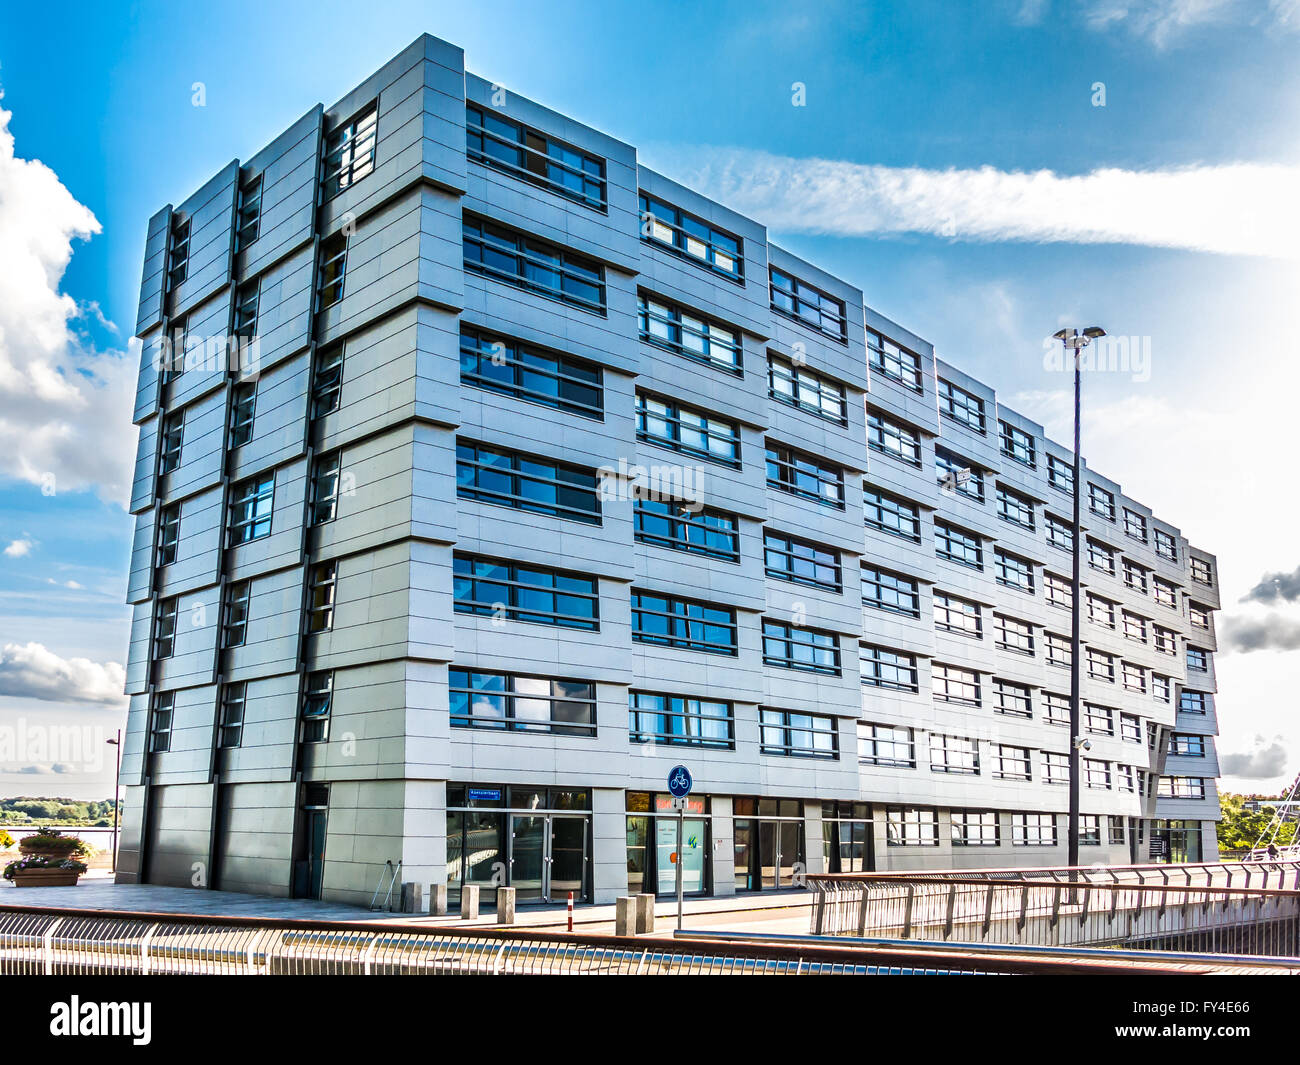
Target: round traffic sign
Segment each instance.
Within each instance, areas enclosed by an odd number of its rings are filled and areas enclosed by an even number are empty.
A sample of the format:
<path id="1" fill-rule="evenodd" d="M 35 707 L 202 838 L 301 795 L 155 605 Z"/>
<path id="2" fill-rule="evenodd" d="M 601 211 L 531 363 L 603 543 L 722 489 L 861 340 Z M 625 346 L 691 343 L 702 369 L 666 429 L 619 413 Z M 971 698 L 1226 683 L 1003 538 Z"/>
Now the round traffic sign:
<path id="1" fill-rule="evenodd" d="M 672 768 L 668 776 L 667 783 L 669 793 L 675 798 L 682 798 L 689 794 L 693 785 L 693 780 L 690 773 L 685 766 L 680 764 Z"/>

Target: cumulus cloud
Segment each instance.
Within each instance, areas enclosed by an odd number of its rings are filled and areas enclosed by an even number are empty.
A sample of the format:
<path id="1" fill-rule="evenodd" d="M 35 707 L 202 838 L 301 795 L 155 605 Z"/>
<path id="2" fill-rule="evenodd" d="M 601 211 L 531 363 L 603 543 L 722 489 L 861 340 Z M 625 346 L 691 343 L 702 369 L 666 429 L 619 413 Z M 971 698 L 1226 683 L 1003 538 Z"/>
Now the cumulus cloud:
<path id="1" fill-rule="evenodd" d="M 1227 754 L 1221 757 L 1221 770 L 1224 775 L 1247 779 L 1266 779 L 1280 776 L 1286 773 L 1288 764 L 1287 753 L 1279 735 L 1268 741 L 1261 735 L 1255 737 L 1254 747 L 1248 752 Z"/>
<path id="2" fill-rule="evenodd" d="M 28 775 L 55 775 L 73 773 L 77 771 L 74 767 L 65 763 L 42 763 L 25 765 L 14 771 L 19 774 Z"/>
<path id="3" fill-rule="evenodd" d="M 1300 203 L 1293 193 L 1300 181 L 1299 166 L 1241 163 L 1146 171 L 1106 168 L 1079 175 L 998 170 L 992 167 L 938 170 L 888 167 L 816 158 L 792 158 L 743 149 L 669 150 L 667 161 L 682 180 L 746 214 L 764 219 L 773 231 L 859 236 L 918 233 L 970 241 L 1062 242 L 1096 244 L 1117 243 L 1291 259 L 1300 258 Z"/>
<path id="4" fill-rule="evenodd" d="M 53 171 L 38 161 L 19 158 L 8 126 L 11 113 L 0 107 L 0 476 L 38 484 L 47 492 L 94 489 L 102 498 L 125 502 L 136 438 L 130 420 L 136 365 L 124 352 L 97 352 L 75 328 L 84 315 L 97 316 L 98 308 L 81 309 L 73 298 L 59 289 L 75 241 L 98 233 L 101 227 L 91 212 L 71 195 Z"/>
<path id="5" fill-rule="evenodd" d="M 1294 30 L 1300 27 L 1299 0 L 1090 0 L 1085 9 L 1085 20 L 1091 29 L 1100 31 L 1121 28 L 1163 50 L 1181 42 L 1191 31 L 1238 25 L 1250 25 L 1269 30 Z"/>
<path id="6" fill-rule="evenodd" d="M 35 543 L 30 538 L 21 538 L 12 541 L 5 547 L 3 553 L 6 557 L 15 558 L 27 557 Z"/>
<path id="7" fill-rule="evenodd" d="M 7 643 L 0 648 L 0 694 L 47 701 L 101 704 L 115 707 L 125 705 L 127 701 L 124 695 L 125 675 L 122 665 L 115 662 L 99 663 L 83 658 L 64 659 L 37 642 L 24 644 Z"/>
<path id="8" fill-rule="evenodd" d="M 1300 598 L 1300 566 L 1295 571 L 1288 573 L 1277 572 L 1265 574 L 1255 586 L 1242 598 L 1242 602 L 1254 601 L 1264 603 L 1273 603 L 1277 601 L 1292 602 Z"/>
<path id="9" fill-rule="evenodd" d="M 1288 651 L 1300 649 L 1300 619 L 1290 618 L 1271 612 L 1261 618 L 1239 615 L 1226 617 L 1219 624 L 1220 646 L 1224 651 L 1246 653 L 1263 650 Z"/>

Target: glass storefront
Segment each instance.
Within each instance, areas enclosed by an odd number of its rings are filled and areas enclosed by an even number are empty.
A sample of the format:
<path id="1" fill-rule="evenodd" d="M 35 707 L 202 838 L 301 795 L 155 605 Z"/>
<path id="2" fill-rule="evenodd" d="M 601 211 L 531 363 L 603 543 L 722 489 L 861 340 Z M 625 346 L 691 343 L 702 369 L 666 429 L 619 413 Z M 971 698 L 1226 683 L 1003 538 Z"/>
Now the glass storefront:
<path id="1" fill-rule="evenodd" d="M 627 796 L 627 861 L 629 892 L 674 895 L 676 891 L 676 870 L 673 857 L 677 849 L 678 817 L 669 795 L 630 791 Z M 682 826 L 683 890 L 685 894 L 702 895 L 709 891 L 709 823 L 706 798 L 700 796 L 689 796 Z"/>
<path id="2" fill-rule="evenodd" d="M 733 825 L 736 892 L 767 891 L 793 887 L 795 878 L 806 870 L 805 828 L 801 800 L 737 798 L 733 801 Z"/>
<path id="3" fill-rule="evenodd" d="M 855 873 L 874 871 L 874 837 L 869 804 L 858 802 L 822 802 L 823 851 L 824 868 L 827 873 Z"/>
<path id="4" fill-rule="evenodd" d="M 1164 836 L 1167 841 L 1167 857 L 1147 859 L 1149 860 L 1172 863 L 1197 863 L 1202 861 L 1201 826 L 1199 821 L 1171 820 L 1159 820 L 1151 823 L 1151 836 Z"/>

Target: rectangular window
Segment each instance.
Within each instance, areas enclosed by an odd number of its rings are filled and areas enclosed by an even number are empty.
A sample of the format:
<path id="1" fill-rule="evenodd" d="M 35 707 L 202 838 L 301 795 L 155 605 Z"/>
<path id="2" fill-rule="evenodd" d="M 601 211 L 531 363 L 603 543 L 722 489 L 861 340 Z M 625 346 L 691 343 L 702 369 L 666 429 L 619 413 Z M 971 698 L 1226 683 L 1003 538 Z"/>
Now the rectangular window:
<path id="1" fill-rule="evenodd" d="M 175 597 L 159 601 L 154 621 L 153 644 L 153 656 L 156 661 L 169 658 L 174 654 L 178 604 Z"/>
<path id="2" fill-rule="evenodd" d="M 920 356 L 896 343 L 875 330 L 866 329 L 866 338 L 870 368 L 881 375 L 919 393 L 923 392 L 923 382 Z"/>
<path id="3" fill-rule="evenodd" d="M 704 507 L 699 504 L 638 493 L 634 501 L 634 533 L 636 541 L 732 562 L 739 562 L 738 519 L 734 515 Z"/>
<path id="4" fill-rule="evenodd" d="M 259 237 L 262 196 L 262 175 L 257 175 L 241 183 L 238 196 L 235 246 L 237 251 L 243 251 Z"/>
<path id="5" fill-rule="evenodd" d="M 1188 615 L 1189 621 L 1192 627 L 1208 631 L 1211 626 L 1211 615 L 1209 610 L 1189 601 L 1188 606 Z"/>
<path id="6" fill-rule="evenodd" d="M 170 750 L 170 739 L 173 725 L 175 692 L 158 692 L 154 698 L 154 704 L 150 715 L 149 748 L 151 753 L 166 752 Z"/>
<path id="7" fill-rule="evenodd" d="M 594 631 L 599 630 L 599 586 L 596 578 L 534 565 L 457 553 L 453 557 L 454 612 L 518 621 Z"/>
<path id="8" fill-rule="evenodd" d="M 629 695 L 629 738 L 632 743 L 666 744 L 721 749 L 735 749 L 732 703 L 670 694 L 632 691 Z"/>
<path id="9" fill-rule="evenodd" d="M 842 384 L 809 370 L 773 352 L 768 352 L 769 396 L 775 400 L 798 408 L 841 425 L 847 425 L 847 407 L 846 390 Z"/>
<path id="10" fill-rule="evenodd" d="M 1131 640 L 1145 644 L 1147 640 L 1147 619 L 1126 610 L 1123 612 L 1124 636 Z"/>
<path id="11" fill-rule="evenodd" d="M 1031 753 L 1030 748 L 1004 744 L 997 744 L 994 748 L 995 759 L 993 775 L 995 779 L 1023 781 L 1029 781 L 1031 777 Z"/>
<path id="12" fill-rule="evenodd" d="M 737 652 L 737 633 L 735 613 L 733 609 L 681 598 L 634 590 L 631 594 L 632 639 L 637 642 L 654 644 L 680 649 L 735 656 Z"/>
<path id="13" fill-rule="evenodd" d="M 256 381 L 246 381 L 234 384 L 231 409 L 230 447 L 241 447 L 252 439 L 254 425 L 256 402 Z"/>
<path id="14" fill-rule="evenodd" d="M 245 643 L 251 603 L 251 581 L 245 580 L 227 586 L 222 622 L 222 646 L 226 648 L 241 646 Z"/>
<path id="15" fill-rule="evenodd" d="M 457 444 L 457 495 L 464 498 L 590 524 L 600 524 L 602 514 L 596 474 L 592 471 L 526 454 L 461 440 Z"/>
<path id="16" fill-rule="evenodd" d="M 994 567 L 996 582 L 1002 585 L 1033 594 L 1035 590 L 1033 563 L 1025 559 L 995 547 L 994 554 Z"/>
<path id="17" fill-rule="evenodd" d="M 810 714 L 788 710 L 760 707 L 760 719 L 761 753 L 771 755 L 836 759 L 838 755 L 835 721 L 833 717 Z"/>
<path id="18" fill-rule="evenodd" d="M 677 304 L 640 293 L 638 297 L 638 326 L 640 339 L 684 357 L 741 376 L 743 349 L 739 332 Z"/>
<path id="19" fill-rule="evenodd" d="M 1087 671 L 1090 678 L 1111 683 L 1115 682 L 1116 676 L 1115 657 L 1107 653 L 1090 648 L 1087 651 Z"/>
<path id="20" fill-rule="evenodd" d="M 919 690 L 917 659 L 912 655 L 862 643 L 859 654 L 861 683 L 865 685 L 915 693 Z"/>
<path id="21" fill-rule="evenodd" d="M 984 400 L 946 380 L 940 379 L 938 389 L 940 414 L 965 425 L 983 436 L 986 430 L 986 420 Z"/>
<path id="22" fill-rule="evenodd" d="M 1048 813 L 1013 813 L 1012 818 L 1012 846 L 1039 846 L 1052 847 L 1057 845 L 1057 836 L 1056 815 Z"/>
<path id="23" fill-rule="evenodd" d="M 887 846 L 930 846 L 935 847 L 939 846 L 938 815 L 936 810 L 909 807 L 888 807 L 886 812 Z"/>
<path id="24" fill-rule="evenodd" d="M 301 709 L 301 737 L 303 743 L 315 743 L 327 741 L 332 700 L 332 671 L 319 671 L 307 674 Z"/>
<path id="25" fill-rule="evenodd" d="M 184 411 L 166 415 L 162 424 L 159 469 L 159 474 L 164 475 L 176 469 L 181 461 L 183 438 Z"/>
<path id="26" fill-rule="evenodd" d="M 639 198 L 642 240 L 668 247 L 689 259 L 702 264 L 732 280 L 743 280 L 743 252 L 740 238 L 674 206 L 643 192 Z"/>
<path id="27" fill-rule="evenodd" d="M 1000 434 L 1001 454 L 1031 468 L 1036 466 L 1036 453 L 1034 439 L 1032 435 L 1012 425 L 1004 420 L 1000 420 Z"/>
<path id="28" fill-rule="evenodd" d="M 1125 586 L 1142 594 L 1146 594 L 1148 589 L 1147 572 L 1144 568 L 1125 557 L 1123 561 L 1123 578 Z"/>
<path id="29" fill-rule="evenodd" d="M 1134 767 L 1129 765 L 1116 764 L 1116 790 L 1125 793 L 1135 793 L 1137 781 Z"/>
<path id="30" fill-rule="evenodd" d="M 1208 672 L 1209 666 L 1209 657 L 1207 651 L 1194 647 L 1188 646 L 1186 650 L 1186 663 L 1188 670 L 1202 672 Z"/>
<path id="31" fill-rule="evenodd" d="M 1176 610 L 1178 606 L 1178 594 L 1176 585 L 1156 575 L 1153 579 L 1154 598 L 1157 604 Z"/>
<path id="32" fill-rule="evenodd" d="M 1127 662 L 1121 662 L 1122 683 L 1125 689 L 1143 694 L 1147 692 L 1146 670 L 1138 664 Z"/>
<path id="33" fill-rule="evenodd" d="M 1124 844 L 1126 840 L 1125 827 L 1125 822 L 1123 816 L 1108 815 L 1108 841 L 1111 846 Z"/>
<path id="34" fill-rule="evenodd" d="M 1029 622 L 1003 615 L 994 615 L 996 644 L 999 649 L 1022 655 L 1033 656 L 1035 652 L 1033 625 Z"/>
<path id="35" fill-rule="evenodd" d="M 1089 623 L 1113 630 L 1117 628 L 1115 603 L 1088 592 L 1086 599 Z"/>
<path id="36" fill-rule="evenodd" d="M 1177 633 L 1173 630 L 1157 625 L 1153 625 L 1154 648 L 1157 652 L 1169 655 L 1177 655 Z"/>
<path id="37" fill-rule="evenodd" d="M 865 605 L 889 612 L 914 617 L 920 617 L 920 603 L 919 582 L 906 576 L 862 563 L 861 570 L 862 599 Z"/>
<path id="38" fill-rule="evenodd" d="M 837 676 L 841 674 L 840 654 L 836 634 L 764 618 L 762 622 L 764 664 L 797 670 Z"/>
<path id="39" fill-rule="evenodd" d="M 1206 752 L 1204 735 L 1175 733 L 1170 736 L 1168 755 L 1188 757 L 1204 757 Z"/>
<path id="40" fill-rule="evenodd" d="M 769 440 L 766 445 L 766 482 L 768 487 L 787 492 L 822 504 L 840 509 L 844 507 L 844 475 L 840 468 L 822 460 Z"/>
<path id="41" fill-rule="evenodd" d="M 979 604 L 949 594 L 936 591 L 933 595 L 934 622 L 936 630 L 955 633 L 981 639 L 983 634 L 982 617 L 982 608 Z"/>
<path id="42" fill-rule="evenodd" d="M 1088 486 L 1089 492 L 1089 510 L 1109 521 L 1115 521 L 1115 499 L 1114 494 L 1091 482 Z"/>
<path id="43" fill-rule="evenodd" d="M 917 543 L 921 543 L 921 523 L 919 507 L 915 505 L 863 484 L 864 506 L 864 521 L 867 526 L 889 534 L 901 537 Z"/>
<path id="44" fill-rule="evenodd" d="M 597 726 L 595 682 L 493 672 L 476 672 L 452 666 L 448 671 L 450 722 L 453 728 L 478 728 L 575 736 L 595 736 Z"/>
<path id="45" fill-rule="evenodd" d="M 337 345 L 331 348 L 315 351 L 315 363 L 312 376 L 312 392 L 311 415 L 314 420 L 338 409 L 341 395 L 341 383 L 344 361 L 344 350 L 342 345 Z"/>
<path id="46" fill-rule="evenodd" d="M 1125 532 L 1129 536 L 1143 543 L 1148 543 L 1148 530 L 1146 518 L 1142 515 L 1126 507 L 1123 510 Z"/>
<path id="47" fill-rule="evenodd" d="M 312 478 L 309 490 L 310 510 L 310 524 L 319 525 L 333 521 L 337 515 L 337 508 L 340 491 L 341 453 L 336 451 L 314 459 Z"/>
<path id="48" fill-rule="evenodd" d="M 859 722 L 858 730 L 859 744 L 859 759 L 862 764 L 912 769 L 916 768 L 914 733 L 909 727 Z"/>
<path id="49" fill-rule="evenodd" d="M 1193 557 L 1190 561 L 1190 571 L 1192 580 L 1207 586 L 1213 586 L 1213 575 L 1210 563 L 1203 559 Z"/>
<path id="50" fill-rule="evenodd" d="M 970 738 L 930 733 L 930 767 L 933 772 L 968 775 L 979 775 L 979 762 L 977 741 Z"/>
<path id="51" fill-rule="evenodd" d="M 993 682 L 993 706 L 995 712 L 1004 715 L 1025 718 L 1032 718 L 1032 702 L 1030 688 L 1026 685 L 996 678 Z"/>
<path id="52" fill-rule="evenodd" d="M 464 264 L 466 268 L 539 294 L 603 315 L 605 311 L 606 292 L 603 266 L 596 261 L 545 241 L 466 215 L 463 221 Z"/>
<path id="53" fill-rule="evenodd" d="M 1050 546 L 1066 551 L 1072 552 L 1074 543 L 1073 529 L 1070 524 L 1049 514 L 1046 517 L 1046 529 L 1047 541 Z"/>
<path id="54" fill-rule="evenodd" d="M 1035 512 L 1033 500 L 1000 484 L 996 487 L 996 496 L 998 516 L 1002 519 L 1032 532 L 1035 528 Z"/>
<path id="55" fill-rule="evenodd" d="M 334 617 L 337 577 L 337 561 L 331 560 L 315 564 L 311 569 L 309 593 L 308 633 L 318 633 L 332 629 Z"/>
<path id="56" fill-rule="evenodd" d="M 664 400 L 638 390 L 636 396 L 637 437 L 643 441 L 696 457 L 736 467 L 740 465 L 740 427 L 734 422 L 673 401 Z"/>
<path id="57" fill-rule="evenodd" d="M 951 810 L 951 841 L 953 846 L 1000 846 L 1000 834 L 997 812 L 991 811 Z"/>
<path id="58" fill-rule="evenodd" d="M 1047 724 L 1068 726 L 1070 719 L 1070 701 L 1068 696 L 1044 691 L 1042 698 L 1044 713 L 1044 720 Z"/>
<path id="59" fill-rule="evenodd" d="M 1046 650 L 1046 658 L 1049 665 L 1068 668 L 1072 663 L 1071 643 L 1069 638 L 1051 633 L 1044 633 L 1044 639 Z"/>
<path id="60" fill-rule="evenodd" d="M 780 533 L 769 531 L 764 533 L 765 570 L 767 575 L 779 579 L 826 589 L 838 593 L 842 588 L 840 556 L 838 551 L 823 547 Z"/>
<path id="61" fill-rule="evenodd" d="M 501 337 L 491 337 L 463 325 L 460 332 L 460 381 L 476 387 L 595 420 L 603 420 L 603 376 L 600 367 L 582 360 Z"/>
<path id="62" fill-rule="evenodd" d="M 1114 576 L 1116 572 L 1115 554 L 1112 548 L 1090 538 L 1087 541 L 1087 562 L 1090 567 Z"/>
<path id="63" fill-rule="evenodd" d="M 1042 751 L 1042 767 L 1041 782 L 1050 785 L 1069 785 L 1069 759 L 1068 755 Z"/>
<path id="64" fill-rule="evenodd" d="M 234 335 L 246 343 L 251 343 L 257 335 L 259 300 L 259 282 L 255 280 L 238 287 L 235 300 Z"/>
<path id="65" fill-rule="evenodd" d="M 181 504 L 175 503 L 161 509 L 159 520 L 157 563 L 158 568 L 175 563 L 178 551 Z"/>
<path id="66" fill-rule="evenodd" d="M 769 267 L 771 307 L 781 313 L 793 318 L 842 343 L 847 340 L 846 314 L 845 303 L 775 267 Z"/>
<path id="67" fill-rule="evenodd" d="M 1178 558 L 1176 539 L 1173 535 L 1157 528 L 1154 532 L 1155 551 L 1157 555 L 1170 561 L 1176 562 Z"/>
<path id="68" fill-rule="evenodd" d="M 1152 671 L 1151 676 L 1151 687 L 1154 698 L 1159 701 L 1169 703 L 1172 697 L 1172 683 L 1171 678 Z"/>
<path id="69" fill-rule="evenodd" d="M 1207 709 L 1206 693 L 1197 691 L 1183 690 L 1180 694 L 1179 704 L 1178 708 L 1180 712 L 1200 714 L 1205 714 Z"/>
<path id="70" fill-rule="evenodd" d="M 921 467 L 921 447 L 919 434 L 907 426 L 886 417 L 879 412 L 867 408 L 867 439 L 869 448 L 917 467 Z"/>
<path id="71" fill-rule="evenodd" d="M 219 736 L 218 743 L 221 748 L 238 748 L 242 741 L 242 732 L 245 718 L 246 686 L 244 682 L 223 685 L 222 691 L 219 724 Z"/>
<path id="72" fill-rule="evenodd" d="M 606 209 L 605 161 L 539 131 L 506 118 L 499 111 L 470 104 L 466 110 L 467 154 L 468 158 L 602 212 Z"/>
<path id="73" fill-rule="evenodd" d="M 168 260 L 167 289 L 169 293 L 186 280 L 188 273 L 188 264 L 190 249 L 191 224 L 189 219 L 173 215 L 170 226 Z"/>
<path id="74" fill-rule="evenodd" d="M 1158 798 L 1202 800 L 1206 797 L 1205 783 L 1203 778 L 1173 776 L 1160 777 L 1158 792 Z"/>
<path id="75" fill-rule="evenodd" d="M 1073 495 L 1074 474 L 1073 467 L 1071 463 L 1054 455 L 1048 455 L 1048 481 L 1050 486 L 1067 494 Z"/>
<path id="76" fill-rule="evenodd" d="M 932 690 L 935 701 L 973 706 L 981 705 L 981 693 L 980 676 L 978 672 L 944 664 L 933 663 L 932 668 Z"/>
<path id="77" fill-rule="evenodd" d="M 329 199 L 369 174 L 374 168 L 377 137 L 377 108 L 375 103 L 371 103 L 347 123 L 341 124 L 326 136 L 322 179 L 325 199 Z"/>
<path id="78" fill-rule="evenodd" d="M 1115 735 L 1114 716 L 1114 710 L 1109 707 L 1088 704 L 1084 705 L 1084 728 L 1090 733 L 1095 735 L 1110 736 Z"/>
<path id="79" fill-rule="evenodd" d="M 318 298 L 318 308 L 323 310 L 339 302 L 344 294 L 348 240 L 345 233 L 341 232 L 322 239 L 320 250 L 320 263 L 317 282 Z"/>
<path id="80" fill-rule="evenodd" d="M 936 480 L 945 491 L 960 493 L 979 503 L 983 503 L 985 498 L 985 483 L 983 471 L 967 461 L 943 449 L 936 447 L 935 454 Z"/>
<path id="81" fill-rule="evenodd" d="M 937 557 L 977 570 L 983 570 L 983 558 L 981 540 L 976 534 L 970 533 L 948 523 L 936 520 L 934 524 Z"/>
<path id="82" fill-rule="evenodd" d="M 1112 778 L 1110 762 L 1092 759 L 1084 759 L 1084 782 L 1087 788 L 1095 790 L 1112 790 Z"/>
<path id="83" fill-rule="evenodd" d="M 274 486 L 274 474 L 259 476 L 240 483 L 233 490 L 230 502 L 230 545 L 235 546 L 268 536 L 272 529 Z"/>
<path id="84" fill-rule="evenodd" d="M 1072 608 L 1072 596 L 1071 583 L 1068 579 L 1045 571 L 1044 576 L 1044 583 L 1047 605 L 1068 610 Z"/>
<path id="85" fill-rule="evenodd" d="M 1079 844 L 1085 846 L 1101 846 L 1101 834 L 1100 815 L 1079 814 Z"/>

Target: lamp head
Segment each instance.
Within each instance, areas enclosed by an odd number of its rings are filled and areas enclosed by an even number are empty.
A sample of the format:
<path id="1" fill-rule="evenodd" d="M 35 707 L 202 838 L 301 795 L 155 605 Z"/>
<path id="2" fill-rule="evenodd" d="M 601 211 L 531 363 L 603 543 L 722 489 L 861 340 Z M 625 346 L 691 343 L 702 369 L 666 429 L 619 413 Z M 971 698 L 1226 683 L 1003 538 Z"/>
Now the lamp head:
<path id="1" fill-rule="evenodd" d="M 1083 331 L 1083 335 L 1089 339 L 1096 339 L 1107 335 L 1105 330 L 1099 327 L 1088 327 Z"/>

